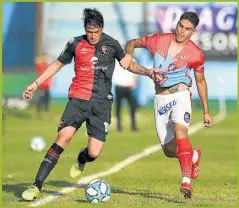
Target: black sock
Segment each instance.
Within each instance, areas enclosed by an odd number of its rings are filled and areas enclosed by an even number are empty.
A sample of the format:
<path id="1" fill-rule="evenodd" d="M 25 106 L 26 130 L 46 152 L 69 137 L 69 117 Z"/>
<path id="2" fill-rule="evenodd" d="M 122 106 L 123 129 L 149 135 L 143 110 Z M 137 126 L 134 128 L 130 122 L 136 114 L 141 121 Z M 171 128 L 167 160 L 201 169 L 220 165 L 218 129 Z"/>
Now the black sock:
<path id="1" fill-rule="evenodd" d="M 57 163 L 61 153 L 65 150 L 54 142 L 53 144 L 49 149 L 46 154 L 44 159 L 41 164 L 35 179 L 35 181 L 34 185 L 36 185 L 37 186 L 40 191 L 42 187 L 42 185 L 44 181 L 55 166 Z"/>
<path id="2" fill-rule="evenodd" d="M 85 164 L 87 162 L 91 162 L 95 160 L 97 158 L 93 158 L 89 156 L 87 146 L 83 151 L 79 153 L 78 158 L 78 162 L 81 164 Z"/>
<path id="3" fill-rule="evenodd" d="M 33 185 L 37 186 L 39 190 L 41 190 L 43 182 L 38 180 L 35 180 L 34 184 Z"/>

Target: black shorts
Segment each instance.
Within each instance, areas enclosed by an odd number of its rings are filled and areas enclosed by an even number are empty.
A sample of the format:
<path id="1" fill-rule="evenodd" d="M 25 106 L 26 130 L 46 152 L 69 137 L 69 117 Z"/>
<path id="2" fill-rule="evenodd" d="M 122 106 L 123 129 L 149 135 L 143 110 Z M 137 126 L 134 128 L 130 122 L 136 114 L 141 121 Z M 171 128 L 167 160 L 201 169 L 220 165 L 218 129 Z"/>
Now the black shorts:
<path id="1" fill-rule="evenodd" d="M 83 100 L 75 98 L 70 98 L 65 108 L 65 110 L 61 118 L 58 128 L 58 132 L 65 127 L 71 126 L 73 126 L 77 131 L 86 120 L 87 134 L 91 137 L 93 137 L 99 140 L 104 142 L 108 133 L 108 128 L 111 122 L 111 112 L 112 102 L 111 100 L 95 101 L 87 100 Z"/>

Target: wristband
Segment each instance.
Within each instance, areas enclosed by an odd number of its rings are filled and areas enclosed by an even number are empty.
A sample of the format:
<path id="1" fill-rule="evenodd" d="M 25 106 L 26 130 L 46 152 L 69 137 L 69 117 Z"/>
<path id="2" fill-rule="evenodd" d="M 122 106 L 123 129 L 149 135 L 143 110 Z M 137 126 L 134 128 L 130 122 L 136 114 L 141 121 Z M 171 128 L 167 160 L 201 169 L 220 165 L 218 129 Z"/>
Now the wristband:
<path id="1" fill-rule="evenodd" d="M 36 80 L 35 82 L 37 86 L 38 88 L 39 86 L 39 85 Z"/>

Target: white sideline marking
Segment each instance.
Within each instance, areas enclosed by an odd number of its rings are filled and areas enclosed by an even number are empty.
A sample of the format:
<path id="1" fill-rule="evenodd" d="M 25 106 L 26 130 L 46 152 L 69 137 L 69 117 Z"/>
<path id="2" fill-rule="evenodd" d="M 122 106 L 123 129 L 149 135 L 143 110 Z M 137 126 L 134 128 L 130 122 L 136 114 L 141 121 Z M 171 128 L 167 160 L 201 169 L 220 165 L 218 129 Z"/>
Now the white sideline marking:
<path id="1" fill-rule="evenodd" d="M 56 192 L 44 198 L 38 200 L 30 204 L 29 206 L 41 206 L 46 204 L 52 201 L 61 196 L 69 193 L 83 186 L 88 183 L 92 180 L 98 178 L 112 174 L 117 172 L 126 166 L 144 157 L 146 157 L 161 149 L 161 145 L 155 145 L 145 149 L 140 153 L 131 156 L 121 162 L 120 162 L 108 170 L 100 172 L 96 174 L 91 175 L 84 177 L 79 180 L 78 180 L 76 184 L 69 187 L 65 188 L 58 192 Z M 192 125 L 189 129 L 189 135 L 191 135 L 195 133 L 201 129 L 205 127 L 204 126 L 202 122 Z M 226 116 L 226 112 L 221 112 L 216 116 L 214 117 L 215 123 L 222 121 Z"/>

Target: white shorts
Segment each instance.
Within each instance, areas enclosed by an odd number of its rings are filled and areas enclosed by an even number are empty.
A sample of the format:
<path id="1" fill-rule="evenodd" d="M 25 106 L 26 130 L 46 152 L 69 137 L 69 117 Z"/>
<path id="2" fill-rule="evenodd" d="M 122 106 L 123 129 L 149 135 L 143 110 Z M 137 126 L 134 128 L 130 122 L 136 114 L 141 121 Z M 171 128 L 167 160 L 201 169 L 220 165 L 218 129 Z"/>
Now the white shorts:
<path id="1" fill-rule="evenodd" d="M 165 95 L 155 95 L 154 101 L 155 121 L 156 129 L 161 145 L 163 145 L 169 143 L 174 137 L 174 131 L 173 124 L 176 123 L 182 124 L 186 126 L 188 128 L 190 123 L 191 117 L 191 113 L 192 109 L 191 104 L 191 94 L 189 90 L 185 90 L 173 94 Z"/>

